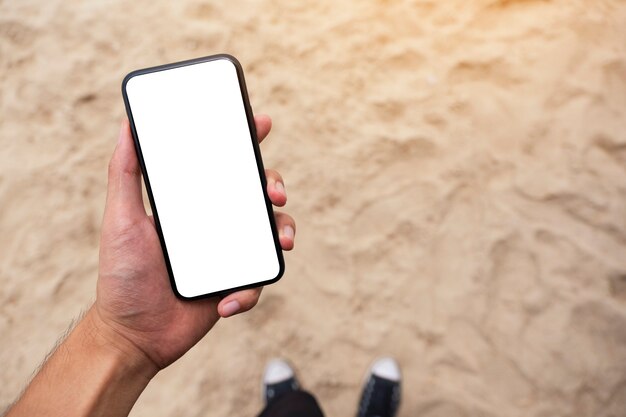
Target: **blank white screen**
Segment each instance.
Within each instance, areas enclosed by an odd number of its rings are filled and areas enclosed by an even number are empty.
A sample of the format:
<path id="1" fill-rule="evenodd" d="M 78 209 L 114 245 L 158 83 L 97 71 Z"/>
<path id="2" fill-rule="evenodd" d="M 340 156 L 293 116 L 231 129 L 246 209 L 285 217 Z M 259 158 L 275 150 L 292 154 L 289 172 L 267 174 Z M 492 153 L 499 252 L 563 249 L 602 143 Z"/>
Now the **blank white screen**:
<path id="1" fill-rule="evenodd" d="M 280 266 L 266 206 L 235 66 L 228 58 L 132 76 L 126 83 L 126 91 L 172 270 L 178 292 L 186 298 L 274 279 L 279 274 Z"/>

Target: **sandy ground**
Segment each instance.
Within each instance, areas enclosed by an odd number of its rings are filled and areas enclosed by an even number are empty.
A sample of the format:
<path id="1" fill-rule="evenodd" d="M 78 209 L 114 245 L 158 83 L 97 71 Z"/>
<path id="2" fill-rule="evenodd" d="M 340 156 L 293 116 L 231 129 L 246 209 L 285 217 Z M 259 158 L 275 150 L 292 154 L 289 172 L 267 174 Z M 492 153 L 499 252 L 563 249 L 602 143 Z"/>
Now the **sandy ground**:
<path id="1" fill-rule="evenodd" d="M 105 193 L 107 164 L 123 113 L 120 79 L 132 69 L 221 52 L 233 53 L 243 63 L 255 112 L 272 114 L 275 124 L 271 139 L 262 148 L 266 165 L 282 170 L 287 182 L 289 211 L 298 219 L 297 250 L 287 255 L 286 278 L 266 290 L 258 307 L 249 314 L 222 322 L 188 355 L 158 376 L 137 403 L 132 416 L 253 416 L 261 406 L 259 381 L 266 359 L 284 355 L 297 365 L 304 385 L 316 393 L 329 416 L 353 415 L 365 367 L 380 354 L 393 354 L 402 364 L 406 386 L 400 416 L 622 416 L 626 414 L 626 29 L 626 2 L 615 0 L 503 0 L 221 1 L 62 1 L 0 0 L 0 408 L 10 403 L 64 329 L 94 298 L 99 232 Z"/>

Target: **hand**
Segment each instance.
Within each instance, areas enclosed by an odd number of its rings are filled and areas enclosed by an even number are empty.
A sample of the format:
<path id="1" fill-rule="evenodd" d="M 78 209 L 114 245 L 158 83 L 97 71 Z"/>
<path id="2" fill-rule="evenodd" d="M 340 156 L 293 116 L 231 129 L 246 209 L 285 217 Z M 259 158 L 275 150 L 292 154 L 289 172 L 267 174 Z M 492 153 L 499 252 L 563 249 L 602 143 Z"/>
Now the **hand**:
<path id="1" fill-rule="evenodd" d="M 241 291 L 229 295 L 221 300 L 216 298 L 193 301 L 183 301 L 175 297 L 171 287 L 159 240 L 152 217 L 146 214 L 142 198 L 141 175 L 128 123 L 125 119 L 122 125 L 119 140 L 109 166 L 108 192 L 101 236 L 99 273 L 96 302 L 88 315 L 98 329 L 113 343 L 119 342 L 120 348 L 134 350 L 133 354 L 144 355 L 157 369 L 162 369 L 176 360 L 194 345 L 210 330 L 220 317 L 226 317 L 249 310 L 257 303 L 261 292 L 260 288 Z M 289 215 L 277 212 L 275 216 L 282 249 L 291 250 L 294 244 L 295 222 Z M 274 205 L 283 206 L 286 202 L 284 184 L 280 175 L 274 170 L 266 170 L 269 197 Z M 260 142 L 267 136 L 271 128 L 271 119 L 266 116 L 257 116 L 255 120 Z"/>

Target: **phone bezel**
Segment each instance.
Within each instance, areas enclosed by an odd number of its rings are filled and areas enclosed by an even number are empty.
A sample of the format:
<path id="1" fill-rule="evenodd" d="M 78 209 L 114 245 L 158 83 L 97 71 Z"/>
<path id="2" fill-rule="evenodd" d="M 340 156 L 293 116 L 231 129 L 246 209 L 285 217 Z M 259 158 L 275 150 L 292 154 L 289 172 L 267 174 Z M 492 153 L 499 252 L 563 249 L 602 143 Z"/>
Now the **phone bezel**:
<path id="1" fill-rule="evenodd" d="M 209 56 L 141 69 L 130 72 L 124 78 L 122 84 L 122 93 L 127 115 L 129 119 L 132 136 L 155 223 L 155 227 L 159 238 L 166 266 L 173 291 L 178 298 L 185 300 L 193 300 L 226 295 L 237 291 L 264 286 L 275 283 L 283 276 L 285 269 L 284 259 L 275 221 L 273 209 L 267 190 L 267 182 L 259 145 L 252 109 L 250 105 L 242 67 L 236 58 L 228 54 L 218 54 Z M 268 280 L 190 297 L 183 296 L 178 290 L 168 254 L 166 242 L 162 231 L 156 206 L 133 117 L 131 108 L 126 89 L 126 85 L 130 79 L 136 76 L 219 60 L 229 60 L 234 66 L 236 71 L 255 157 L 273 237 L 279 266 L 278 274 L 275 278 Z"/>

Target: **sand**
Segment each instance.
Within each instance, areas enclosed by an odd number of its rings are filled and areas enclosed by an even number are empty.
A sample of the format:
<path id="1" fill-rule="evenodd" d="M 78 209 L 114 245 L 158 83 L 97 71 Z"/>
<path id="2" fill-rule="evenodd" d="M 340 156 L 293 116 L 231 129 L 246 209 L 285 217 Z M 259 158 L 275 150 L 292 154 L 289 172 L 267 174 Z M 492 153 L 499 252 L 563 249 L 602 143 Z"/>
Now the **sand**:
<path id="1" fill-rule="evenodd" d="M 94 299 L 99 233 L 106 187 L 106 169 L 123 113 L 119 82 L 129 70 L 221 52 L 233 53 L 244 65 L 254 111 L 274 116 L 274 130 L 262 150 L 266 165 L 279 169 L 286 179 L 290 212 L 298 219 L 297 248 L 286 256 L 287 272 L 282 282 L 266 289 L 258 307 L 247 315 L 222 321 L 198 346 L 156 378 L 137 403 L 132 416 L 254 416 L 261 406 L 259 381 L 266 359 L 281 355 L 296 363 L 303 385 L 317 394 L 328 416 L 353 415 L 366 366 L 380 354 L 394 355 L 402 364 L 405 387 L 400 417 L 419 416 L 624 416 L 626 411 L 626 29 L 626 3 L 618 0 L 548 0 L 246 1 L 94 1 L 88 2 L 3 0 L 0 9 L 0 408 L 9 404 L 65 328 Z"/>

